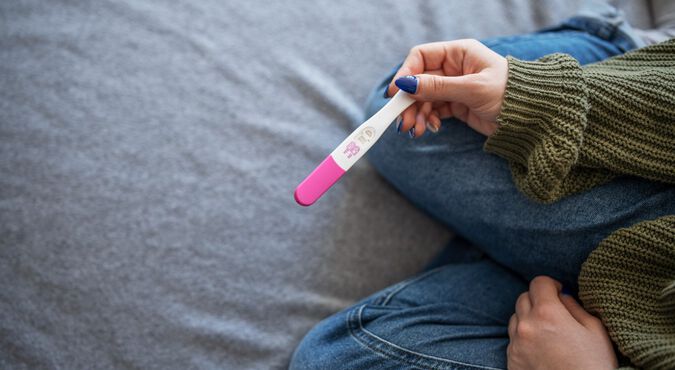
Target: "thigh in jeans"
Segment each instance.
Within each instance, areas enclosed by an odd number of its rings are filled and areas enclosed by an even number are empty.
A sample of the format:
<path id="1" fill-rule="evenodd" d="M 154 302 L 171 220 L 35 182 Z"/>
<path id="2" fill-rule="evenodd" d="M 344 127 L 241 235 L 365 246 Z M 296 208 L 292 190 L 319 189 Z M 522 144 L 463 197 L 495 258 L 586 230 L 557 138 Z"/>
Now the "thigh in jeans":
<path id="1" fill-rule="evenodd" d="M 476 262 L 460 264 L 450 264 L 427 272 L 382 291 L 343 311 L 323 321 L 308 333 L 294 354 L 290 369 L 506 369 L 507 326 L 518 295 L 527 289 L 526 282 L 489 259 Z"/>
<path id="2" fill-rule="evenodd" d="M 573 195 L 551 205 L 542 205 L 529 200 L 515 188 L 506 161 L 482 150 L 485 138 L 457 120 L 445 120 L 438 134 L 425 134 L 422 138 L 411 140 L 404 135 L 398 135 L 393 127 L 385 133 L 369 154 L 370 161 L 400 192 L 418 206 L 445 223 L 477 245 L 492 258 L 528 279 L 541 274 L 552 276 L 575 289 L 577 276 L 582 263 L 595 246 L 615 229 L 675 212 L 675 189 L 671 186 L 634 178 L 621 178 L 582 194 Z M 523 59 L 534 59 L 553 52 L 567 52 L 587 64 L 623 52 L 620 48 L 594 36 L 579 31 L 563 31 L 492 39 L 484 43 L 502 55 L 511 55 Z M 387 83 L 392 79 L 390 74 L 371 94 L 367 111 L 369 117 L 387 101 L 382 96 Z"/>

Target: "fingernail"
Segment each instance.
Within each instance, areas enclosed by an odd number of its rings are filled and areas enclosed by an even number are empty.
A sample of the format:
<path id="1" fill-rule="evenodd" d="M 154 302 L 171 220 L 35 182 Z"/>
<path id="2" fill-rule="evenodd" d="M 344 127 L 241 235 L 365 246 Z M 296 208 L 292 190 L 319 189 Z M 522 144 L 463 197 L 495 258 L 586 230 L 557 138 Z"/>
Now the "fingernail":
<path id="1" fill-rule="evenodd" d="M 429 122 L 427 120 L 426 124 L 426 128 L 432 132 L 432 133 L 436 133 L 438 132 L 438 128 Z"/>
<path id="2" fill-rule="evenodd" d="M 563 286 L 561 290 L 561 294 L 571 296 L 572 294 L 570 290 L 565 286 Z"/>
<path id="3" fill-rule="evenodd" d="M 410 139 L 415 138 L 415 127 L 413 126 L 408 132 Z"/>
<path id="4" fill-rule="evenodd" d="M 396 118 L 396 130 L 399 135 L 400 133 L 401 126 L 402 124 L 402 120 L 400 116 Z"/>
<path id="5" fill-rule="evenodd" d="M 389 98 L 388 93 L 388 88 L 390 86 L 388 86 L 386 87 L 385 87 L 383 95 L 384 98 L 387 99 Z"/>
<path id="6" fill-rule="evenodd" d="M 408 93 L 413 94 L 417 93 L 418 83 L 418 78 L 415 76 L 409 75 L 398 78 L 395 82 L 395 85 L 402 90 Z"/>

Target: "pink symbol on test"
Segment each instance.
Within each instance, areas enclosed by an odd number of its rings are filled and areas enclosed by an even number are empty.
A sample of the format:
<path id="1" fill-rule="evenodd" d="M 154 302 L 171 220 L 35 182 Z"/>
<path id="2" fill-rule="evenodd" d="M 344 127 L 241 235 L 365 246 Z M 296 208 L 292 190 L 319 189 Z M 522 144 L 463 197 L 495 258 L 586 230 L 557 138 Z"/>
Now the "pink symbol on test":
<path id="1" fill-rule="evenodd" d="M 360 147 L 354 142 L 353 141 L 349 143 L 343 153 L 343 154 L 347 155 L 347 158 L 350 158 L 355 155 L 360 151 Z"/>

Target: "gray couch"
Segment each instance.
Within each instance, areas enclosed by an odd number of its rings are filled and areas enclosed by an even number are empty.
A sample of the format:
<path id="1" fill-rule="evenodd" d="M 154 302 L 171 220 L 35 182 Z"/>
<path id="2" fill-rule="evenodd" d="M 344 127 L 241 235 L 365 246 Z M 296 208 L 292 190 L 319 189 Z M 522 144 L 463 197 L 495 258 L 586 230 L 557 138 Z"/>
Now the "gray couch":
<path id="1" fill-rule="evenodd" d="M 362 161 L 312 208 L 301 208 L 293 202 L 293 188 L 348 134 L 351 121 L 361 121 L 365 99 L 371 87 L 416 44 L 447 39 L 522 33 L 553 24 L 574 13 L 580 1 L 323 1 L 89 1 L 0 1 L 0 282 L 0 368 L 7 369 L 193 369 L 250 369 L 285 368 L 298 341 L 318 321 L 366 295 L 417 272 L 453 236 L 448 229 L 418 211 Z"/>

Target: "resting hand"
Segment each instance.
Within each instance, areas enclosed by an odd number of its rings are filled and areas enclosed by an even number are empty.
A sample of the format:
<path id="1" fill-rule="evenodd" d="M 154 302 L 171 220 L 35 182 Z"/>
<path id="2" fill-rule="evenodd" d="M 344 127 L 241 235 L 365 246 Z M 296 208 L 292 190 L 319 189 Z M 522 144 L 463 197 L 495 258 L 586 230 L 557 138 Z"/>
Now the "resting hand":
<path id="1" fill-rule="evenodd" d="M 516 302 L 516 312 L 511 318 L 508 328 L 510 342 L 507 348 L 507 357 L 508 369 L 513 370 L 538 369 L 565 369 L 590 370 L 613 369 L 617 368 L 617 359 L 607 332 L 600 320 L 588 313 L 570 296 L 560 294 L 561 284 L 551 278 L 540 276 L 531 282 L 529 291 L 522 294 Z"/>
<path id="2" fill-rule="evenodd" d="M 488 136 L 495 132 L 497 126 L 496 119 L 500 111 L 508 74 L 508 64 L 506 59 L 491 50 L 478 41 L 466 39 L 447 42 L 430 43 L 417 46 L 412 49 L 390 84 L 387 93 L 390 97 L 402 86 L 407 86 L 403 90 L 409 92 L 418 101 L 403 112 L 400 130 L 410 132 L 412 137 L 420 137 L 427 127 L 434 131 L 439 129 L 441 119 L 455 117 L 465 122 L 473 129 Z"/>

